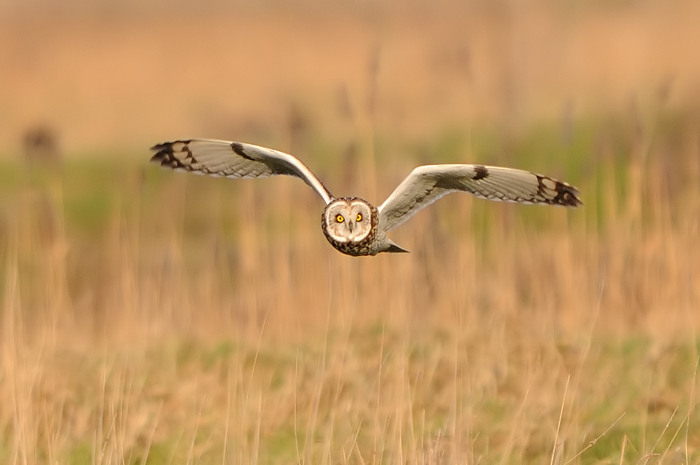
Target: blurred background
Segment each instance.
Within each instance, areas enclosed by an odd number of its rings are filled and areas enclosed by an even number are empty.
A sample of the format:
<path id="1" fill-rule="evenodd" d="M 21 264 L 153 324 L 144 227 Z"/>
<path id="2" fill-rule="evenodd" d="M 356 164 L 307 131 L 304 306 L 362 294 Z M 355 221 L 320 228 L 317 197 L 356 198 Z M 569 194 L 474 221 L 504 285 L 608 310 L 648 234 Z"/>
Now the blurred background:
<path id="1" fill-rule="evenodd" d="M 375 132 L 407 140 L 428 139 L 448 126 L 465 133 L 484 126 L 505 139 L 541 121 L 559 124 L 566 135 L 570 121 L 608 116 L 635 117 L 644 123 L 662 113 L 698 111 L 700 63 L 696 58 L 698 3 L 691 0 L 602 2 L 527 0 L 407 2 L 239 1 L 66 1 L 33 0 L 22 2 L 4 0 L 0 5 L 0 57 L 4 66 L 0 81 L 0 134 L 3 158 L 18 153 L 28 130 L 47 127 L 59 140 L 65 155 L 105 156 L 118 150 L 138 151 L 162 139 L 193 136 L 264 141 L 288 149 L 290 126 L 299 125 L 330 138 L 355 135 L 370 112 Z"/>
<path id="2" fill-rule="evenodd" d="M 700 309 L 700 99 L 700 2 L 693 0 L 542 0 L 172 1 L 0 0 L 0 463 L 22 463 L 700 463 L 700 416 L 697 411 Z M 298 179 L 219 180 L 169 172 L 149 164 L 149 147 L 159 142 L 194 137 L 240 140 L 297 154 L 337 196 L 358 195 L 378 205 L 416 165 L 427 163 L 485 163 L 529 169 L 578 186 L 585 206 L 576 210 L 492 203 L 459 195 L 447 196 L 391 233 L 395 241 L 412 252 L 357 259 L 340 255 L 324 241 L 319 222 L 323 204 Z"/>

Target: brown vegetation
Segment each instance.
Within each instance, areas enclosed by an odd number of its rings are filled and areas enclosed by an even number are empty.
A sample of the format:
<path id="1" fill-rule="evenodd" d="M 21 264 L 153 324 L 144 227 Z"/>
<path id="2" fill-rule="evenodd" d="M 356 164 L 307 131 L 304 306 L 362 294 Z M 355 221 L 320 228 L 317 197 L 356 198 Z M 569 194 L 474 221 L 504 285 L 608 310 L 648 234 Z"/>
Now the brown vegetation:
<path id="1" fill-rule="evenodd" d="M 71 18 L 59 10 L 53 19 L 19 9 L 1 34 L 23 34 L 39 55 L 19 49 L 13 57 L 17 73 L 1 74 L 2 99 L 15 110 L 6 127 L 16 135 L 33 120 L 57 121 L 66 157 L 60 169 L 28 170 L 4 160 L 0 188 L 0 463 L 697 463 L 700 457 L 697 387 L 700 286 L 700 165 L 697 106 L 692 101 L 699 66 L 679 47 L 695 4 L 666 8 L 650 3 L 568 10 L 540 3 L 526 20 L 519 2 L 446 4 L 444 11 L 412 4 L 404 11 L 366 4 L 342 17 L 308 2 L 301 10 L 248 7 L 215 15 L 211 12 L 98 16 Z M 581 188 L 585 206 L 576 210 L 496 204 L 456 195 L 445 198 L 397 230 L 393 237 L 413 253 L 356 259 L 337 254 L 322 238 L 319 199 L 298 180 L 284 178 L 237 182 L 194 177 L 146 167 L 148 144 L 194 133 L 294 148 L 337 194 L 354 193 L 379 202 L 415 164 L 429 160 L 501 162 L 562 177 Z M 626 41 L 654 32 L 670 46 L 656 61 L 633 54 Z M 605 44 L 586 67 L 573 59 L 557 67 L 551 53 L 566 56 L 594 38 Z M 493 39 L 506 29 L 512 34 L 499 49 Z M 670 82 L 662 72 L 687 61 Z M 138 159 L 122 150 L 142 145 Z M 552 45 L 542 30 L 563 39 Z M 273 136 L 273 128 L 287 128 L 285 135 Z"/>

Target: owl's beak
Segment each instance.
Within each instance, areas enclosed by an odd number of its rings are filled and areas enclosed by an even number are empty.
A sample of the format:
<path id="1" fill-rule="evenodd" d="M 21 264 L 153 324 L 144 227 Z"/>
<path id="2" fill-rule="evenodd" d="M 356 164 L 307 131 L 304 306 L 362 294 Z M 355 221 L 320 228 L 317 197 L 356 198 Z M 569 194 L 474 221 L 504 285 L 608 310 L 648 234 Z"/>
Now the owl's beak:
<path id="1" fill-rule="evenodd" d="M 352 221 L 348 221 L 348 227 L 351 233 L 353 232 L 354 227 L 355 223 Z"/>

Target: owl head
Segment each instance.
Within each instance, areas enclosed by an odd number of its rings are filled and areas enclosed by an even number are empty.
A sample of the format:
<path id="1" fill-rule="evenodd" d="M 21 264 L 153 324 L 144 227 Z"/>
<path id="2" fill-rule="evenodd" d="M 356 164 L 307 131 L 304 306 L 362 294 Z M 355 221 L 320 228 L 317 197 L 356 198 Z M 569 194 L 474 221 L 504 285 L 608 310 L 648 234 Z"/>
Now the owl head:
<path id="1" fill-rule="evenodd" d="M 369 247 L 374 236 L 378 217 L 377 209 L 364 200 L 352 197 L 335 199 L 328 204 L 324 211 L 322 220 L 324 233 L 329 242 L 340 251 L 352 255 L 358 255 L 365 248 Z"/>

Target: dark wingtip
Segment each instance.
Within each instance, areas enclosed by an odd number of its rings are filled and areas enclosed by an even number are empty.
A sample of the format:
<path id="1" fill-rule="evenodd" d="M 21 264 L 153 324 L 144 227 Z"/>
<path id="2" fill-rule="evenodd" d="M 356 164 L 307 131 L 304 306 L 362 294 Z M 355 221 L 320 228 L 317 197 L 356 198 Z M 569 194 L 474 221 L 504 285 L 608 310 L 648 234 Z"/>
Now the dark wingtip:
<path id="1" fill-rule="evenodd" d="M 163 166 L 174 167 L 172 168 L 179 167 L 180 163 L 174 155 L 175 150 L 173 145 L 182 144 L 186 147 L 192 140 L 177 140 L 170 142 L 164 142 L 153 145 L 149 150 L 156 152 L 151 158 L 149 162 L 159 164 Z"/>
<path id="2" fill-rule="evenodd" d="M 536 175 L 538 183 L 538 187 L 537 194 L 540 199 L 537 203 L 542 203 L 575 208 L 584 204 L 579 197 L 580 193 L 577 188 L 567 183 L 541 175 Z"/>
<path id="3" fill-rule="evenodd" d="M 556 198 L 559 204 L 567 207 L 576 208 L 583 205 L 583 201 L 579 197 L 580 193 L 577 188 L 567 184 L 562 184 L 558 191 Z"/>
<path id="4" fill-rule="evenodd" d="M 153 163 L 163 164 L 167 162 L 172 156 L 173 152 L 172 146 L 173 142 L 164 142 L 153 145 L 150 149 L 151 151 L 156 152 L 150 159 L 150 162 Z"/>

